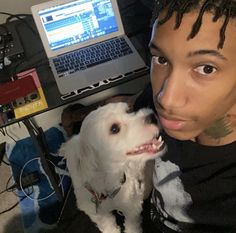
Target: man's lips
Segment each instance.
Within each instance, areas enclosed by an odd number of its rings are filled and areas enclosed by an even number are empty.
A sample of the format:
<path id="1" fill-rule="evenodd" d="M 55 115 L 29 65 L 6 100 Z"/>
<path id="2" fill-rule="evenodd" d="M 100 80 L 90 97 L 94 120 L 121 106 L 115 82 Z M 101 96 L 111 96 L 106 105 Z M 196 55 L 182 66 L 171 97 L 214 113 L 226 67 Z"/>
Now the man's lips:
<path id="1" fill-rule="evenodd" d="M 185 126 L 186 122 L 186 120 L 179 119 L 169 118 L 164 117 L 159 115 L 159 119 L 161 123 L 162 127 L 170 130 L 180 130 Z"/>

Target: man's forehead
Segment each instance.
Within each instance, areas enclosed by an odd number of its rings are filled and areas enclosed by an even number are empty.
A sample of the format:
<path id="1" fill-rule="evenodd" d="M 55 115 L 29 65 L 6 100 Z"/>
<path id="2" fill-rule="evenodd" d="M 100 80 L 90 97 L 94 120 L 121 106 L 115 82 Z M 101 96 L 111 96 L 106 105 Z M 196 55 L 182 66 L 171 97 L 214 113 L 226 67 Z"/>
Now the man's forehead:
<path id="1" fill-rule="evenodd" d="M 191 29 L 190 21 L 187 17 L 186 22 L 187 26 L 183 28 L 184 24 L 179 28 L 177 30 L 173 29 L 173 24 L 171 21 L 159 26 L 154 30 L 149 46 L 152 52 L 156 52 L 168 56 L 172 56 L 174 52 L 179 52 L 182 56 L 190 58 L 192 57 L 209 56 L 216 59 L 223 61 L 228 61 L 236 58 L 236 29 L 235 25 L 229 25 L 227 29 L 224 47 L 221 49 L 218 48 L 220 28 L 221 22 L 216 23 L 210 22 L 209 26 L 203 25 L 198 34 L 193 38 L 189 40 L 187 38 L 189 33 Z"/>

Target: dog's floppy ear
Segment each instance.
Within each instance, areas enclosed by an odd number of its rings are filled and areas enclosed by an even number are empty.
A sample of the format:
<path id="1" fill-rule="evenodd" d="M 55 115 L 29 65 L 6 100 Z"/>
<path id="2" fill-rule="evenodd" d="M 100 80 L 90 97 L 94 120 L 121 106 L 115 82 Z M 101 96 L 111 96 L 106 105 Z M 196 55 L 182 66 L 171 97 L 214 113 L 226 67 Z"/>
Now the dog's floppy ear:
<path id="1" fill-rule="evenodd" d="M 89 175 L 90 177 L 95 169 L 96 169 L 97 165 L 96 161 L 96 157 L 92 148 L 85 139 L 84 139 L 79 135 L 75 135 L 67 142 L 63 144 L 60 150 L 61 154 L 61 155 L 65 157 L 67 162 L 67 166 L 69 170 L 69 173 L 73 176 L 72 172 L 73 173 L 78 173 L 76 174 L 80 176 L 80 179 L 89 179 Z"/>

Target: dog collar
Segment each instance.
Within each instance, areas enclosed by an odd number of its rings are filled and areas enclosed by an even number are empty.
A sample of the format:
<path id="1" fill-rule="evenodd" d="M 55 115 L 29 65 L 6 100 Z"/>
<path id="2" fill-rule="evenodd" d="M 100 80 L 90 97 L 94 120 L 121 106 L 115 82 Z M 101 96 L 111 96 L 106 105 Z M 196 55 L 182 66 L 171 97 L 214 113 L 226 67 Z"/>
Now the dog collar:
<path id="1" fill-rule="evenodd" d="M 85 183 L 84 187 L 88 190 L 90 194 L 92 194 L 91 202 L 93 202 L 96 206 L 96 213 L 99 206 L 102 202 L 104 200 L 108 197 L 110 198 L 114 198 L 119 192 L 121 188 L 121 187 L 126 181 L 126 177 L 125 172 L 120 182 L 121 185 L 117 188 L 116 189 L 111 191 L 107 191 L 106 194 L 102 193 L 99 193 L 95 191 L 89 183 Z"/>
<path id="2" fill-rule="evenodd" d="M 126 176 L 124 172 L 122 179 L 121 178 L 120 183 L 121 185 L 119 187 L 114 190 L 110 191 L 107 191 L 106 193 L 109 198 L 113 198 L 117 195 L 120 190 L 122 185 L 126 182 Z"/>

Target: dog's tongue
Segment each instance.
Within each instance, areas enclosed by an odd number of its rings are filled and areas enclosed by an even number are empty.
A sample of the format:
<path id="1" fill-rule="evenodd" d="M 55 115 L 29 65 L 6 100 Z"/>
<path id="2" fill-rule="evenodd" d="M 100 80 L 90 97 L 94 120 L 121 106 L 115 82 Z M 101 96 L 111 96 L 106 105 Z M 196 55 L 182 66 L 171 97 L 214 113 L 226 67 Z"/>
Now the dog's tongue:
<path id="1" fill-rule="evenodd" d="M 136 155 L 140 154 L 145 153 L 155 154 L 163 149 L 162 146 L 164 143 L 164 142 L 161 137 L 161 136 L 157 139 L 155 138 L 153 139 L 149 142 L 136 147 L 133 149 L 127 152 L 127 155 Z"/>

